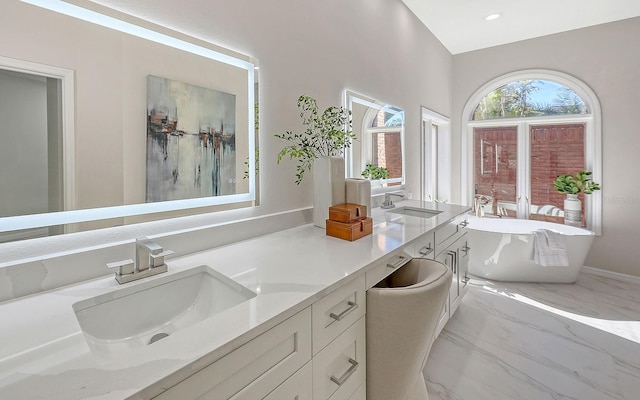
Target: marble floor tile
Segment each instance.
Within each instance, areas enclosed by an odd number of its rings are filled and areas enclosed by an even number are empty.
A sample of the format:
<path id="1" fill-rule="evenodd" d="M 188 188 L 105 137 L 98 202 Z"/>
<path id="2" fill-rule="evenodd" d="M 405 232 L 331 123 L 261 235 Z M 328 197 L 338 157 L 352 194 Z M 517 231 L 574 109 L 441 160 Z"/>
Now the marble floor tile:
<path id="1" fill-rule="evenodd" d="M 469 286 L 469 290 L 457 312 L 434 343 L 424 374 L 431 400 L 518 400 L 522 399 L 637 400 L 640 396 L 640 285 L 615 281 L 583 273 L 576 284 L 543 284 L 505 283 L 474 279 Z"/>

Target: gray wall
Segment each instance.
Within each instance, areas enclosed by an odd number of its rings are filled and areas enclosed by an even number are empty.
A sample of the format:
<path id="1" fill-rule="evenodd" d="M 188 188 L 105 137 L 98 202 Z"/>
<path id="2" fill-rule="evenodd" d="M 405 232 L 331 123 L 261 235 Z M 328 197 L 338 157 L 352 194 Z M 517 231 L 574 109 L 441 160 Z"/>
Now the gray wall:
<path id="1" fill-rule="evenodd" d="M 469 97 L 481 86 L 494 78 L 513 71 L 537 68 L 557 70 L 578 78 L 591 87 L 598 96 L 602 107 L 603 161 L 603 235 L 596 239 L 586 263 L 591 267 L 640 276 L 640 267 L 636 250 L 640 236 L 640 186 L 635 179 L 640 141 L 640 132 L 637 121 L 637 107 L 640 102 L 640 53 L 637 48 L 640 35 L 640 17 L 626 20 L 462 54 L 453 57 L 453 122 L 454 148 L 460 149 L 462 111 Z M 459 165 L 460 151 L 453 152 L 454 177 L 460 177 Z M 454 181 L 454 199 L 459 199 L 460 183 Z"/>
<path id="2" fill-rule="evenodd" d="M 413 193 L 419 195 L 419 149 L 420 105 L 425 106 L 445 115 L 450 115 L 452 56 L 400 0 L 310 0 L 246 1 L 213 0 L 205 2 L 191 2 L 185 7 L 174 0 L 123 2 L 115 0 L 97 0 L 96 2 L 139 16 L 257 58 L 260 63 L 260 118 L 261 206 L 272 211 L 312 205 L 311 179 L 305 179 L 299 188 L 294 183 L 294 162 L 275 165 L 276 156 L 284 143 L 273 138 L 273 134 L 301 128 L 296 102 L 298 95 L 306 94 L 316 98 L 320 108 L 341 104 L 343 89 L 349 89 L 406 110 L 406 142 L 408 170 L 407 184 Z"/>
<path id="3" fill-rule="evenodd" d="M 272 135 L 287 130 L 300 130 L 302 126 L 295 103 L 299 95 L 306 94 L 316 98 L 321 108 L 341 104 L 343 89 L 349 89 L 406 109 L 407 185 L 416 196 L 419 192 L 419 152 L 420 106 L 425 106 L 445 115 L 451 115 L 452 56 L 400 0 L 306 0 L 246 1 L 211 0 L 206 2 L 180 2 L 173 0 L 144 0 L 136 1 L 101 0 L 95 1 L 167 27 L 257 58 L 260 64 L 260 184 L 261 196 L 260 207 L 222 213 L 177 221 L 104 229 L 98 233 L 75 234 L 0 245 L 0 265 L 10 264 L 14 261 L 39 257 L 54 252 L 65 252 L 92 246 L 102 246 L 114 240 L 124 241 L 143 235 L 161 235 L 167 231 L 192 228 L 194 224 L 221 223 L 312 206 L 312 180 L 306 179 L 299 187 L 294 184 L 295 162 L 287 162 L 276 166 L 276 156 L 284 144 Z M 10 12 L 42 14 L 41 10 L 16 0 L 10 0 L 0 19 L 6 25 L 17 17 Z M 15 38 L 8 34 L 0 38 L 0 56 L 8 48 L 14 47 Z M 122 161 L 114 160 L 114 168 L 122 168 Z M 68 0 L 72 3 L 87 4 L 87 0 Z M 20 24 L 29 27 L 29 17 Z M 83 60 L 83 54 L 78 53 L 74 59 Z M 50 52 L 55 53 L 56 44 L 52 43 Z M 29 34 L 20 39 L 29 40 Z"/>

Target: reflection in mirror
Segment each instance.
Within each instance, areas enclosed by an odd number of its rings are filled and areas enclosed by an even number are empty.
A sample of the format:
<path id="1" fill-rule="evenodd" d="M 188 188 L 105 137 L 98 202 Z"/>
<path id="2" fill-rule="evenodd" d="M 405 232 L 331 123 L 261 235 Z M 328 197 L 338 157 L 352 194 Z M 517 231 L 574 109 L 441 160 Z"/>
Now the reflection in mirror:
<path id="1" fill-rule="evenodd" d="M 0 151 L 0 242 L 36 237 L 255 205 L 257 180 L 257 62 L 252 58 L 180 35 L 169 36 L 166 29 L 144 22 L 139 26 L 64 2 L 56 1 L 25 0 L 43 9 L 19 2 L 11 3 L 8 10 L 17 22 L 1 28 L 23 39 L 4 46 L 0 55 L 0 105 L 3 145 Z M 51 42 L 57 43 L 55 51 L 51 51 Z M 18 21 L 33 21 L 29 26 Z"/>
<path id="2" fill-rule="evenodd" d="M 74 207 L 74 187 L 72 183 L 73 160 L 65 155 L 73 154 L 74 134 L 72 93 L 73 71 L 0 56 L 0 119 L 3 123 L 0 132 L 3 142 L 0 148 L 0 218 L 62 211 Z M 61 225 L 39 227 L 0 234 L 0 242 L 58 234 L 65 230 Z"/>
<path id="3" fill-rule="evenodd" d="M 388 186 L 400 186 L 404 184 L 405 175 L 404 170 L 404 111 L 399 108 L 347 90 L 345 94 L 345 103 L 352 113 L 353 129 L 356 139 L 346 157 L 347 168 L 346 169 L 348 177 L 361 178 L 364 172 L 372 181 L 372 188 Z M 385 167 L 388 178 L 384 179 L 382 174 L 375 174 Z"/>
<path id="4" fill-rule="evenodd" d="M 2 202 L 0 202 L 0 217 L 62 210 L 61 176 L 57 161 L 61 159 L 61 152 L 57 144 L 61 137 L 61 133 L 55 122 L 58 116 L 55 112 L 49 114 L 48 109 L 56 109 L 60 96 L 58 79 L 7 70 L 0 70 L 0 118 L 2 122 L 3 140 L 0 149 L 0 158 L 5 168 L 2 169 Z"/>

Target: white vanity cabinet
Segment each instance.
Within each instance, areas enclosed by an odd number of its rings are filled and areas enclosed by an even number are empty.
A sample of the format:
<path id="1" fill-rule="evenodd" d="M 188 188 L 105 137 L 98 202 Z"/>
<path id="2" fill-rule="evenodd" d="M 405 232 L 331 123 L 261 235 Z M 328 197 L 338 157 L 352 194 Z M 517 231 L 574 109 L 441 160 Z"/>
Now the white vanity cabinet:
<path id="1" fill-rule="evenodd" d="M 467 289 L 466 285 L 469 279 L 467 275 L 470 249 L 466 230 L 467 222 L 467 214 L 465 213 L 457 217 L 442 227 L 435 231 L 436 260 L 446 265 L 453 273 L 451 285 L 448 298 L 443 308 L 438 325 L 436 336 L 441 332 L 447 322 L 453 315 L 457 309 Z"/>
<path id="2" fill-rule="evenodd" d="M 311 310 L 307 308 L 199 371 L 154 398 L 158 400 L 187 400 L 191 399 L 214 400 L 247 400 L 264 399 L 291 376 L 295 382 L 287 385 L 283 390 L 303 393 L 304 388 L 311 385 L 311 381 L 300 382 L 306 375 L 292 376 L 300 368 L 311 360 Z M 291 398 L 296 399 L 297 394 Z M 300 395 L 300 400 L 305 397 Z"/>
<path id="3" fill-rule="evenodd" d="M 365 276 L 361 275 L 317 301 L 309 307 L 264 333 L 172 387 L 154 398 L 158 400 L 192 399 L 213 400 L 327 400 L 346 400 L 364 398 L 355 396 L 363 390 L 366 377 L 365 316 L 366 311 Z"/>
<path id="4" fill-rule="evenodd" d="M 313 400 L 349 400 L 364 383 L 366 378 L 365 316 L 366 312 L 365 277 L 360 276 L 324 297 L 312 305 L 313 337 Z"/>

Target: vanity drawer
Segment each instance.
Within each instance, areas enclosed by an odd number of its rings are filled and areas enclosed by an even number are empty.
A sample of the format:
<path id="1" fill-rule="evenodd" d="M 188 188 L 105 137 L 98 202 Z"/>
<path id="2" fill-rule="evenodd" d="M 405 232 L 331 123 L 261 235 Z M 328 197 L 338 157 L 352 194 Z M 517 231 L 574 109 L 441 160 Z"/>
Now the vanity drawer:
<path id="1" fill-rule="evenodd" d="M 446 241 L 457 233 L 459 229 L 459 225 L 454 218 L 454 220 L 450 221 L 445 225 L 441 226 L 440 228 L 435 231 L 435 245 L 439 246 L 443 245 Z M 445 245 L 441 248 L 446 247 Z"/>
<path id="2" fill-rule="evenodd" d="M 372 287 L 392 273 L 398 268 L 409 262 L 412 257 L 407 252 L 403 252 L 389 257 L 386 257 L 382 260 L 374 267 L 367 271 L 365 275 L 366 279 L 366 286 L 367 290 Z"/>
<path id="3" fill-rule="evenodd" d="M 357 320 L 366 313 L 365 276 L 360 276 L 319 300 L 311 306 L 312 314 L 313 340 L 313 354 L 317 354 L 321 350 Z"/>
<path id="4" fill-rule="evenodd" d="M 466 227 L 468 225 L 466 213 L 458 216 L 435 231 L 435 240 L 436 250 L 439 254 L 444 249 L 448 247 L 467 231 Z"/>
<path id="5" fill-rule="evenodd" d="M 161 400 L 186 400 L 191 399 L 214 400 L 243 400 L 263 398 L 311 359 L 311 310 L 307 308 L 261 335 L 172 387 L 155 398 Z"/>
<path id="6" fill-rule="evenodd" d="M 365 317 L 362 317 L 318 354 L 313 359 L 313 400 L 323 400 L 331 398 L 331 400 L 348 400 L 366 379 Z"/>

